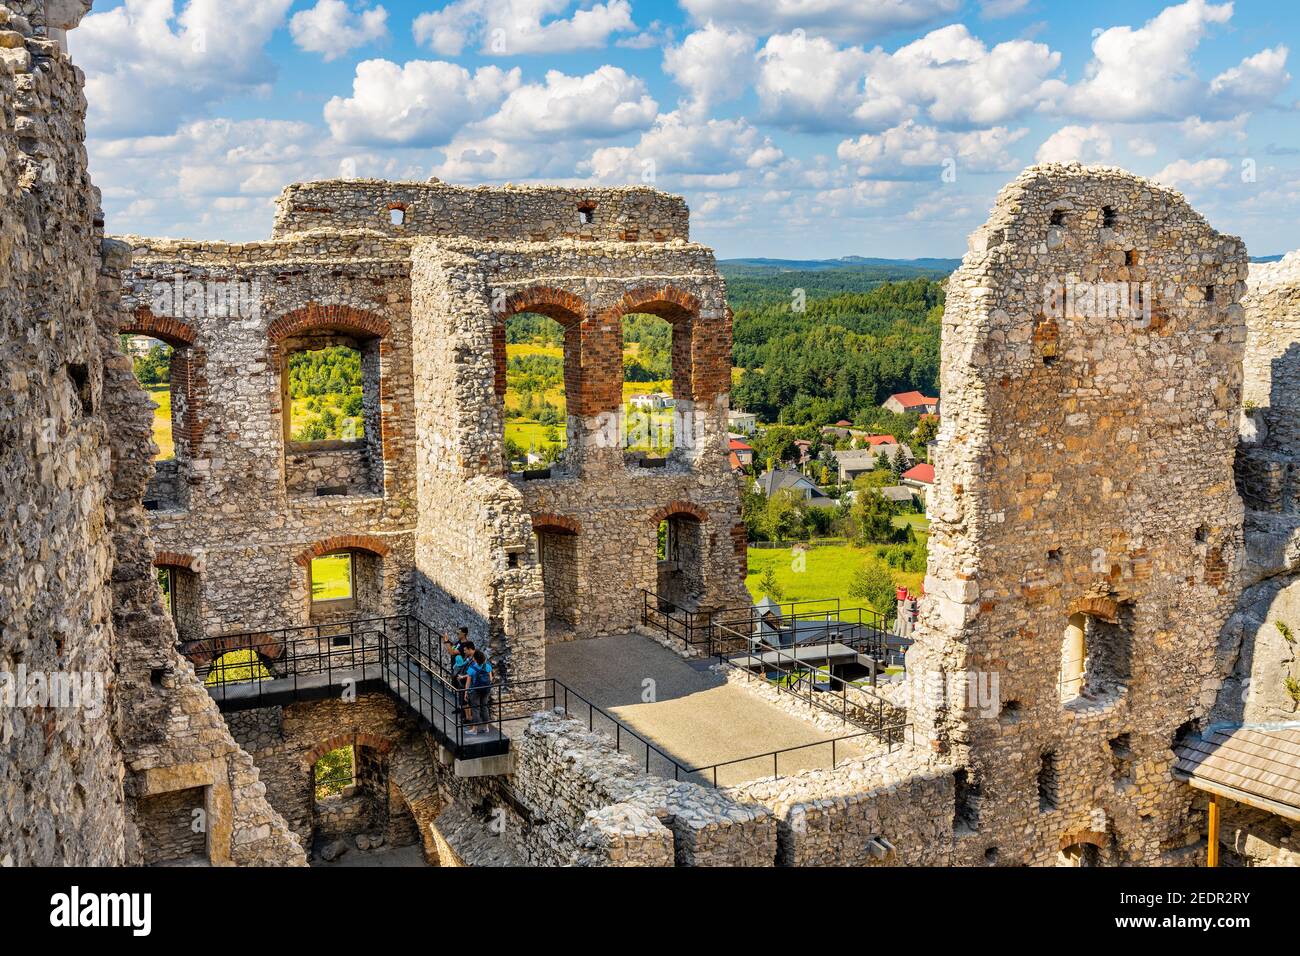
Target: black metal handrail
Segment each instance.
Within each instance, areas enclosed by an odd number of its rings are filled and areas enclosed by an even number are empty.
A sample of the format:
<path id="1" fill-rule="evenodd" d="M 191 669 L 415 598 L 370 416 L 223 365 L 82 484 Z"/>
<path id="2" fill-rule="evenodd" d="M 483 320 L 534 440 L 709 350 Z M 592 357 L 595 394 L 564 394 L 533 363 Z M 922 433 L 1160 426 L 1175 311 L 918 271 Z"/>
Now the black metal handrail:
<path id="1" fill-rule="evenodd" d="M 894 720 L 892 714 L 904 710 L 865 686 L 850 682 L 833 674 L 830 662 L 829 643 L 825 644 L 827 655 L 820 663 L 800 659 L 797 653 L 817 648 L 818 644 L 775 645 L 717 625 L 724 638 L 729 635 L 735 643 L 748 643 L 749 649 L 736 656 L 743 660 L 758 657 L 758 668 L 765 672 L 768 667 L 762 658 L 775 653 L 777 670 L 786 670 L 792 679 L 774 682 L 762 677 L 765 683 L 847 723 L 856 726 L 880 739 L 891 751 L 896 740 L 901 743 L 901 732 L 907 725 L 905 719 Z M 744 674 L 749 681 L 756 677 L 752 662 L 743 665 L 723 650 L 724 640 L 715 656 L 719 662 Z M 838 702 L 838 707 L 826 703 L 827 696 Z M 850 702 L 850 690 L 861 698 Z"/>
<path id="2" fill-rule="evenodd" d="M 458 750 L 478 744 L 470 730 L 485 727 L 507 740 L 506 725 L 531 718 L 543 704 L 572 718 L 585 706 L 588 729 L 611 738 L 616 752 L 644 751 L 644 771 L 684 782 L 706 783 L 718 787 L 718 769 L 753 761 L 773 759 L 773 777 L 779 777 L 781 756 L 830 745 L 832 769 L 838 765 L 840 742 L 882 732 L 891 749 L 905 727 L 884 727 L 883 713 L 876 726 L 838 737 L 700 766 L 686 765 L 564 683 L 554 678 L 497 681 L 489 688 L 487 721 L 465 714 L 465 688 L 458 683 L 445 650 L 445 636 L 413 615 L 397 616 L 269 629 L 182 642 L 180 648 L 188 656 L 212 661 L 205 677 L 218 676 L 207 688 L 221 702 L 238 688 L 254 687 L 255 707 L 272 681 L 289 681 L 295 694 L 304 689 L 324 690 L 349 681 L 376 681 L 418 714 L 422 722 L 454 744 Z M 225 654 L 244 651 L 239 661 L 225 661 Z M 655 770 L 656 757 L 664 772 Z"/>
<path id="3" fill-rule="evenodd" d="M 789 611 L 776 616 L 775 625 L 795 643 L 806 646 L 819 640 L 824 643 L 840 643 L 879 659 L 905 666 L 905 651 L 913 641 L 894 634 L 886 628 L 883 617 L 873 609 L 860 607 L 842 608 L 838 598 L 792 602 L 779 606 Z M 656 593 L 642 588 L 641 624 L 662 632 L 667 639 L 691 649 L 702 649 L 706 655 L 716 656 L 719 645 L 739 635 L 748 635 L 747 639 L 753 641 L 775 624 L 766 616 L 768 611 L 752 605 L 705 612 L 691 611 Z M 796 609 L 814 605 L 833 605 L 833 609 Z"/>

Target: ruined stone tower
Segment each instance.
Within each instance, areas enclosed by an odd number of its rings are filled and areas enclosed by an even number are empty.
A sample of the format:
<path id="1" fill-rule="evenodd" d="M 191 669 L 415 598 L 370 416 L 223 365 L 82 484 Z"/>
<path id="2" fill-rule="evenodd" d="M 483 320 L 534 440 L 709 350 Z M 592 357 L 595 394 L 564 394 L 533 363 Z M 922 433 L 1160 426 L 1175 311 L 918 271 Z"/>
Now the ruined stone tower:
<path id="1" fill-rule="evenodd" d="M 912 699 L 917 739 L 958 763 L 955 862 L 1048 863 L 1061 851 L 1109 864 L 1170 862 L 1191 840 L 1190 794 L 1170 776 L 1175 736 L 1208 713 L 1217 689 L 1215 641 L 1237 593 L 1243 517 L 1231 470 L 1241 395 L 1246 255 L 1241 241 L 1215 232 L 1179 195 L 1116 169 L 1050 165 L 1029 168 L 1005 188 L 950 285 L 943 328 L 944 419 L 940 438 L 924 616 L 908 670 L 913 681 L 944 681 Z M 998 706 L 983 712 L 962 687 L 998 675 Z"/>

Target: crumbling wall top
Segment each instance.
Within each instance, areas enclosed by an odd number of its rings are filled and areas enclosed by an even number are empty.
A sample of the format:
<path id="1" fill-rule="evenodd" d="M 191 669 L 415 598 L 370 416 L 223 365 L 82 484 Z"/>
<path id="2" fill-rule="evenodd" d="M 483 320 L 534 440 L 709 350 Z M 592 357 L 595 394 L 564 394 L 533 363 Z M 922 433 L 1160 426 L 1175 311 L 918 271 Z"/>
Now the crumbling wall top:
<path id="1" fill-rule="evenodd" d="M 375 230 L 391 236 L 455 236 L 475 239 L 548 241 L 561 238 L 661 242 L 689 238 L 689 213 L 684 198 L 646 187 L 566 188 L 533 186 L 463 187 L 432 180 L 424 183 L 371 180 L 332 180 L 288 185 L 277 201 L 273 238 L 316 230 Z"/>

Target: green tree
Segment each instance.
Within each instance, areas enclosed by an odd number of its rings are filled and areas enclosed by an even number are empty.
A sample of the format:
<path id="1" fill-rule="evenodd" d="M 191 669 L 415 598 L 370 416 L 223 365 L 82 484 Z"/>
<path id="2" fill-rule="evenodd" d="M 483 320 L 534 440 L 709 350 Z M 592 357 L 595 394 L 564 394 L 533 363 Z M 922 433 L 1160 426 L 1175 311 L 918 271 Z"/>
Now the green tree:
<path id="1" fill-rule="evenodd" d="M 892 520 L 894 512 L 893 507 L 884 498 L 877 489 L 869 487 L 859 487 L 856 492 L 851 513 L 856 532 L 855 536 L 858 545 L 892 543 L 898 539 L 898 531 L 894 528 Z"/>
<path id="2" fill-rule="evenodd" d="M 854 571 L 849 588 L 850 597 L 864 601 L 885 619 L 886 624 L 891 624 L 897 615 L 896 592 L 897 583 L 888 564 L 877 556 L 873 555 L 868 557 L 858 569 Z"/>
<path id="3" fill-rule="evenodd" d="M 790 538 L 799 538 L 804 536 L 803 521 L 803 499 L 794 489 L 784 488 L 776 491 L 767 501 L 764 528 L 766 535 L 773 541 L 782 542 Z"/>
<path id="4" fill-rule="evenodd" d="M 784 592 L 778 581 L 773 567 L 769 565 L 761 574 L 758 581 L 758 588 L 764 595 L 777 602 L 783 601 Z"/>
<path id="5" fill-rule="evenodd" d="M 913 446 L 919 451 L 924 449 L 927 443 L 937 438 L 940 421 L 937 415 L 922 415 L 912 435 Z"/>

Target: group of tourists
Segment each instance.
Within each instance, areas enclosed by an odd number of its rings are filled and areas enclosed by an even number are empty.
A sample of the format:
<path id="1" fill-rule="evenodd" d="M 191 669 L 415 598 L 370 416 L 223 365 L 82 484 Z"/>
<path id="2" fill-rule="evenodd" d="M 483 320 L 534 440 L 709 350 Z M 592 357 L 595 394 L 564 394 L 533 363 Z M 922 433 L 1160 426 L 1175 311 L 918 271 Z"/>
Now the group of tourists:
<path id="1" fill-rule="evenodd" d="M 460 627 L 457 642 L 446 641 L 446 648 L 452 663 L 452 679 L 456 687 L 459 706 L 463 708 L 467 735 L 483 735 L 491 733 L 490 720 L 491 686 L 499 678 L 483 650 L 477 648 L 468 635 L 468 628 Z"/>

